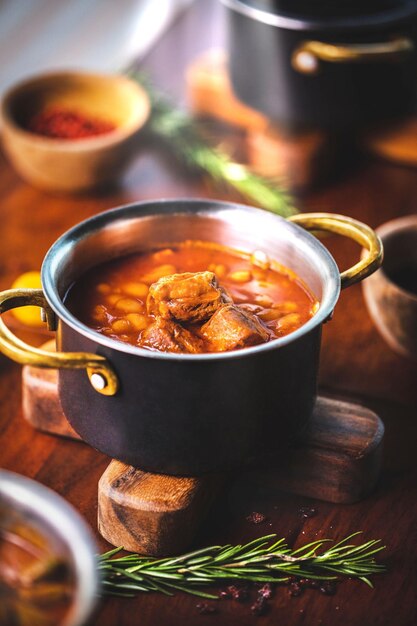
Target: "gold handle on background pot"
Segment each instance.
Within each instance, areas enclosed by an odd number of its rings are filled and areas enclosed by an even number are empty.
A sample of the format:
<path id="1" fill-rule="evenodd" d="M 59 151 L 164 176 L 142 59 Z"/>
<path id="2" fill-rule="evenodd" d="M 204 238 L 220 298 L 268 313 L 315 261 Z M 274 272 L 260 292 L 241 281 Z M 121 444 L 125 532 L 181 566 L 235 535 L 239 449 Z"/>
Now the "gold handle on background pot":
<path id="1" fill-rule="evenodd" d="M 117 376 L 105 357 L 93 353 L 77 352 L 50 352 L 30 346 L 16 337 L 0 318 L 0 351 L 13 360 L 20 363 L 43 368 L 63 369 L 86 369 L 91 384 L 98 393 L 109 396 L 115 395 L 118 389 L 118 381 Z M 41 289 L 10 289 L 0 293 L 0 315 L 11 309 L 29 305 L 42 307 L 49 327 L 53 329 L 54 314 L 49 305 Z"/>
<path id="2" fill-rule="evenodd" d="M 320 61 L 335 63 L 346 63 L 370 61 L 390 60 L 411 52 L 414 50 L 414 43 L 408 38 L 404 37 L 400 37 L 387 42 L 363 44 L 342 44 L 328 43 L 312 40 L 303 42 L 292 54 L 292 65 L 298 72 L 306 74 L 313 74 L 317 73 L 320 67 Z"/>
<path id="3" fill-rule="evenodd" d="M 300 214 L 292 216 L 288 220 L 310 231 L 322 231 L 329 232 L 345 236 L 353 240 L 368 250 L 368 254 L 360 261 L 340 275 L 342 289 L 363 280 L 374 272 L 381 266 L 383 258 L 383 246 L 381 240 L 375 231 L 365 224 L 352 218 L 347 217 L 335 214 L 323 213 L 313 213 L 309 214 Z"/>

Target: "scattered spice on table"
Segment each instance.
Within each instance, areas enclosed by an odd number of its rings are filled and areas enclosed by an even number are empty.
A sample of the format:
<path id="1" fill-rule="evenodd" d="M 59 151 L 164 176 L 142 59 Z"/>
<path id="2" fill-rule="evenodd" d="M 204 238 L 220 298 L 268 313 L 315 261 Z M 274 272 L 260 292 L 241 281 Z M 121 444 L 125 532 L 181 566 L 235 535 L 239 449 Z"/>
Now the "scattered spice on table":
<path id="1" fill-rule="evenodd" d="M 270 607 L 269 603 L 268 603 L 267 599 L 259 595 L 255 602 L 251 605 L 251 610 L 256 616 L 260 616 L 264 615 L 269 611 Z"/>
<path id="2" fill-rule="evenodd" d="M 273 595 L 273 586 L 269 583 L 267 583 L 258 588 L 256 601 L 251 605 L 251 612 L 257 616 L 262 616 L 266 614 L 270 609 L 270 604 L 268 601 Z"/>
<path id="3" fill-rule="evenodd" d="M 301 507 L 299 510 L 299 514 L 300 514 L 302 518 L 307 519 L 316 516 L 317 512 L 316 508 L 310 507 Z"/>
<path id="4" fill-rule="evenodd" d="M 235 600 L 239 602 L 245 602 L 249 597 L 250 590 L 248 585 L 229 585 L 226 589 L 220 590 L 219 597 L 223 599 L 231 599 Z"/>
<path id="5" fill-rule="evenodd" d="M 291 597 L 296 597 L 300 596 L 303 592 L 303 588 L 302 587 L 299 583 L 298 581 L 295 581 L 290 583 L 289 587 L 288 592 Z"/>
<path id="6" fill-rule="evenodd" d="M 273 589 L 271 583 L 267 583 L 263 585 L 258 589 L 258 596 L 262 597 L 266 599 L 270 599 L 273 595 Z"/>
<path id="7" fill-rule="evenodd" d="M 336 581 L 324 581 L 320 586 L 319 588 L 321 593 L 325 594 L 326 595 L 333 595 L 336 593 L 337 589 L 336 585 Z"/>
<path id="8" fill-rule="evenodd" d="M 105 119 L 85 115 L 79 111 L 57 106 L 46 108 L 33 116 L 29 119 L 26 125 L 27 130 L 32 132 L 49 138 L 73 140 L 87 138 L 108 133 L 112 131 L 116 128 L 115 124 Z"/>
<path id="9" fill-rule="evenodd" d="M 218 610 L 216 606 L 215 605 L 208 602 L 201 602 L 196 605 L 197 611 L 201 614 L 214 614 L 218 612 Z"/>
<path id="10" fill-rule="evenodd" d="M 246 518 L 247 521 L 251 523 L 256 524 L 264 523 L 267 519 L 266 515 L 262 514 L 264 513 L 257 512 L 253 511 L 255 512 L 250 513 Z"/>
<path id="11" fill-rule="evenodd" d="M 320 581 L 318 580 L 304 579 L 308 581 L 308 587 L 314 589 L 319 589 L 320 585 Z"/>

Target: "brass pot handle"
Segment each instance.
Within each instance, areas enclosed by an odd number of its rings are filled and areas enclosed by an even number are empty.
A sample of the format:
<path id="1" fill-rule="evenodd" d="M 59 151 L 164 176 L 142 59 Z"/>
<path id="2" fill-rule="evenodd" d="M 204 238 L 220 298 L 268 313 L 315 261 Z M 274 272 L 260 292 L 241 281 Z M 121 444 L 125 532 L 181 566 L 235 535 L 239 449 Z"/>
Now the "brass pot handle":
<path id="1" fill-rule="evenodd" d="M 0 351 L 13 360 L 21 363 L 43 368 L 86 369 L 91 384 L 98 393 L 109 396 L 114 395 L 118 389 L 118 381 L 117 376 L 105 357 L 96 354 L 83 352 L 50 352 L 30 346 L 16 337 L 0 318 Z M 54 330 L 54 320 L 55 316 L 48 303 L 41 289 L 10 289 L 0 293 L 0 315 L 13 308 L 29 305 L 39 306 L 43 309 L 49 327 Z"/>
<path id="2" fill-rule="evenodd" d="M 319 70 L 321 61 L 333 63 L 346 63 L 395 59 L 414 50 L 414 43 L 408 38 L 404 37 L 400 37 L 389 41 L 380 43 L 358 44 L 338 44 L 321 42 L 312 40 L 303 42 L 292 54 L 292 65 L 294 69 L 303 74 L 316 74 Z"/>
<path id="3" fill-rule="evenodd" d="M 291 216 L 288 220 L 310 231 L 325 231 L 345 236 L 355 241 L 368 250 L 368 253 L 360 261 L 340 275 L 342 289 L 361 281 L 373 273 L 381 266 L 383 258 L 383 248 L 381 240 L 375 231 L 368 226 L 361 222 L 351 218 L 335 214 L 321 213 L 313 213 L 309 214 L 300 214 Z"/>

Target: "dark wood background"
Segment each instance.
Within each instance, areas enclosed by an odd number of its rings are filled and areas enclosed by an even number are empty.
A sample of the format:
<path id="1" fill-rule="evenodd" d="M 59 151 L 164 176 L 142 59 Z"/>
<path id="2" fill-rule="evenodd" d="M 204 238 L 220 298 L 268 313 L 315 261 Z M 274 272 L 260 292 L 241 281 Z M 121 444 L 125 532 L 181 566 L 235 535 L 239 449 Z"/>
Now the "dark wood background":
<path id="1" fill-rule="evenodd" d="M 264 617 L 254 618 L 247 604 L 221 602 L 218 615 L 200 615 L 196 609 L 197 599 L 178 595 L 174 599 L 148 594 L 133 600 L 104 600 L 91 624 L 103 626 L 202 624 L 212 621 L 230 626 L 252 624 L 258 619 L 264 624 L 371 626 L 383 625 L 410 626 L 417 624 L 417 480 L 416 463 L 417 441 L 417 366 L 394 354 L 379 337 L 367 313 L 359 285 L 342 293 L 333 321 L 324 328 L 320 377 L 321 390 L 362 403 L 378 413 L 387 427 L 383 472 L 377 491 L 363 502 L 351 505 L 332 505 L 283 494 L 272 499 L 239 490 L 218 502 L 195 543 L 245 541 L 265 532 L 275 532 L 295 545 L 324 536 L 338 539 L 356 530 L 363 530 L 365 538 L 379 538 L 388 546 L 384 558 L 389 572 L 375 580 L 375 590 L 354 581 L 343 582 L 334 596 L 326 596 L 315 590 L 308 590 L 300 597 L 292 598 L 285 587 L 279 588 L 274 597 L 272 611 Z M 214 196 L 214 191 L 174 167 L 158 146 L 146 144 L 119 187 L 97 194 L 75 197 L 46 195 L 21 181 L 0 155 L 0 289 L 8 288 L 19 273 L 40 267 L 46 251 L 61 233 L 79 221 L 108 208 L 139 200 L 164 197 Z M 82 443 L 56 438 L 33 431 L 21 418 L 20 367 L 0 355 L 0 463 L 2 467 L 30 476 L 54 489 L 75 506 L 96 529 L 97 481 L 110 460 Z M 417 171 L 360 157 L 348 173 L 297 200 L 302 210 L 334 211 L 360 219 L 374 227 L 394 217 L 415 213 L 417 208 Z M 200 0 L 181 16 L 141 64 L 156 84 L 181 105 L 185 105 L 184 71 L 188 63 L 202 50 L 225 43 L 224 17 L 220 5 L 215 1 Z M 342 269 L 356 260 L 359 250 L 343 239 L 329 240 L 329 247 Z M 255 526 L 245 519 L 252 510 L 262 511 L 269 519 L 265 525 Z M 317 509 L 317 515 L 307 520 L 300 518 L 299 507 L 312 505 Z M 45 339 L 37 334 L 29 338 L 38 343 Z M 97 536 L 101 549 L 106 549 L 106 543 Z"/>

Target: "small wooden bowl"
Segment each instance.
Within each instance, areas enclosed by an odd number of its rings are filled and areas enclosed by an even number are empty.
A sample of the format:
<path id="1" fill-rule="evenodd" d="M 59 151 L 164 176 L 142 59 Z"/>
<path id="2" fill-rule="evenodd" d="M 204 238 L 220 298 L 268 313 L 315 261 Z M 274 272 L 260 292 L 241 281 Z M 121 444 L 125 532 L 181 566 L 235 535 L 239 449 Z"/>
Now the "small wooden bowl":
<path id="1" fill-rule="evenodd" d="M 137 135 L 149 116 L 150 102 L 146 92 L 134 81 L 119 75 L 92 74 L 79 72 L 62 72 L 41 75 L 17 84 L 4 95 L 1 105 L 2 128 L 4 149 L 15 169 L 27 182 L 48 191 L 77 192 L 92 189 L 115 181 L 121 175 L 135 150 Z M 116 128 L 104 134 L 82 139 L 57 139 L 40 136 L 25 129 L 25 122 L 33 115 L 48 107 L 53 106 L 72 110 L 89 117 L 106 120 L 115 124 Z"/>
<path id="2" fill-rule="evenodd" d="M 417 359 L 417 295 L 403 288 L 395 282 L 395 274 L 406 266 L 417 268 L 417 216 L 409 216 L 390 221 L 379 227 L 376 231 L 382 239 L 385 255 L 383 267 L 363 282 L 363 292 L 369 313 L 382 337 L 393 350 L 405 356 Z"/>

